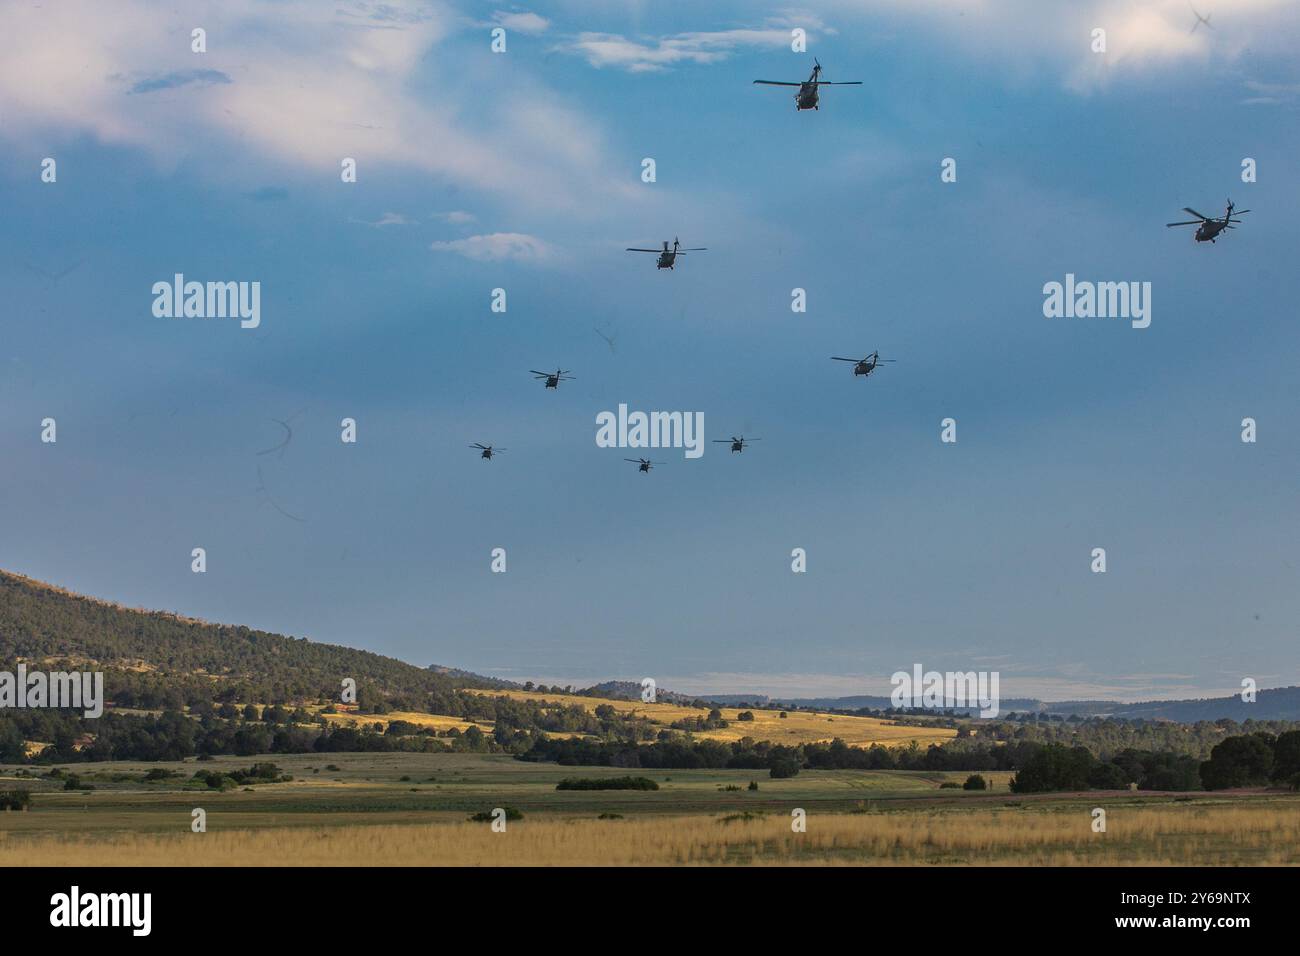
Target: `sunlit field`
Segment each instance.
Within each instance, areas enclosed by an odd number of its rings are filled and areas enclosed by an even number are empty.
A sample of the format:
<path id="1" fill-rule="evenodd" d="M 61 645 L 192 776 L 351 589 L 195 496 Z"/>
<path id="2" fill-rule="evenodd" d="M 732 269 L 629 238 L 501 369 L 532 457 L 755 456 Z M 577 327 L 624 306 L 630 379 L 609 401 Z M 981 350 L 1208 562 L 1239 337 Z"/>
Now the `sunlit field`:
<path id="1" fill-rule="evenodd" d="M 567 777 L 599 779 L 628 775 L 628 769 L 527 763 L 499 754 L 303 754 L 174 762 L 72 764 L 59 768 L 93 789 L 69 791 L 46 767 L 0 767 L 0 789 L 31 789 L 31 809 L 0 813 L 0 866 L 48 865 L 672 865 L 687 864 L 1043 865 L 1300 864 L 1300 795 L 1264 791 L 1185 795 L 1124 792 L 1022 796 L 1007 792 L 1008 773 L 987 773 L 990 791 L 953 790 L 967 774 L 894 771 L 806 771 L 779 781 L 749 770 L 632 770 L 655 781 L 659 790 L 557 791 L 556 784 Z M 197 770 L 229 772 L 268 759 L 293 780 L 217 791 L 191 778 Z M 507 805 L 524 813 L 501 833 L 468 817 Z M 193 809 L 206 811 L 207 833 L 190 832 Z M 791 810 L 806 811 L 806 833 L 791 832 Z M 175 772 L 167 781 L 145 782 L 143 774 L 158 767 Z M 1094 807 L 1106 809 L 1106 833 L 1092 832 Z"/>
<path id="2" fill-rule="evenodd" d="M 723 718 L 729 722 L 729 727 L 693 733 L 696 738 L 732 742 L 746 737 L 790 746 L 831 740 L 838 737 L 850 746 L 868 747 L 875 743 L 884 746 L 904 746 L 913 741 L 923 747 L 953 739 L 957 732 L 951 728 L 902 726 L 876 718 L 791 710 L 784 719 L 778 711 L 728 707 L 720 707 Z M 533 700 L 579 706 L 590 711 L 601 705 L 609 705 L 619 712 L 637 714 L 665 727 L 677 720 L 706 716 L 708 711 L 669 703 L 647 703 L 637 700 L 620 700 L 535 692 L 502 690 L 477 692 L 510 697 L 519 700 Z M 753 721 L 741 721 L 738 715 L 747 709 L 753 714 Z"/>
<path id="3" fill-rule="evenodd" d="M 1093 833 L 1086 808 L 1065 811 L 997 809 L 811 815 L 805 833 L 793 833 L 786 814 L 731 820 L 725 815 L 668 816 L 645 819 L 547 819 L 513 822 L 500 834 L 485 823 L 442 823 L 338 827 L 320 826 L 157 835 L 33 836 L 0 835 L 0 865 L 236 866 L 240 865 L 365 866 L 779 864 L 962 865 L 984 864 L 1051 865 L 1295 864 L 1300 861 L 1300 812 L 1292 805 L 1132 808 L 1111 813 L 1106 833 Z"/>

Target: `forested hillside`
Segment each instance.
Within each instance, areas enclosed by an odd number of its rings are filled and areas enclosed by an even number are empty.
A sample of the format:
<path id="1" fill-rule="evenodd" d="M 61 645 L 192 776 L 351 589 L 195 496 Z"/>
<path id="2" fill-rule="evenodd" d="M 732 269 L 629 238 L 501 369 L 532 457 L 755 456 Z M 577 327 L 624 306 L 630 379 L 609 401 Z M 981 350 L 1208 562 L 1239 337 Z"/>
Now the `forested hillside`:
<path id="1" fill-rule="evenodd" d="M 448 696 L 457 687 L 490 687 L 499 683 L 458 672 L 419 667 L 370 652 L 279 635 L 241 626 L 213 624 L 164 612 L 131 609 L 74 594 L 22 576 L 0 571 L 0 663 L 11 670 L 19 660 L 51 667 L 60 662 L 82 669 L 104 670 L 107 697 L 118 707 L 175 709 L 204 700 L 282 702 L 338 699 L 343 678 L 355 679 L 361 699 L 427 707 L 431 696 Z"/>

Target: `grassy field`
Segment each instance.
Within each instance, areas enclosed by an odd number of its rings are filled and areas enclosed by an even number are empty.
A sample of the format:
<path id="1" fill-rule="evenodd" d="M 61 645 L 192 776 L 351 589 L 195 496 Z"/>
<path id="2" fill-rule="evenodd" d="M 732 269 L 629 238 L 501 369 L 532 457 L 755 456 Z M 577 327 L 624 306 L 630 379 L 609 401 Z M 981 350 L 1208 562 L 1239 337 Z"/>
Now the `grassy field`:
<path id="1" fill-rule="evenodd" d="M 439 731 L 444 731 L 454 728 L 463 732 L 471 726 L 477 726 L 486 734 L 491 734 L 495 726 L 493 721 L 470 721 L 463 718 L 412 711 L 392 711 L 383 715 L 362 714 L 349 711 L 321 714 L 328 722 L 367 728 L 378 724 L 385 730 L 392 721 L 404 721 L 420 727 L 424 727 Z M 310 712 L 321 713 L 322 709 L 320 705 L 306 708 Z"/>
<path id="2" fill-rule="evenodd" d="M 628 770 L 524 763 L 504 756 L 441 754 L 330 754 L 240 758 L 166 764 L 80 764 L 69 767 L 92 791 L 63 791 L 61 779 L 15 778 L 16 768 L 0 768 L 0 789 L 29 786 L 34 794 L 30 811 L 0 813 L 0 865 L 368 865 L 466 865 L 763 863 L 786 864 L 1295 864 L 1300 863 L 1300 796 L 1273 793 L 1181 796 L 1122 793 L 1020 797 L 1007 793 L 1007 774 L 989 774 L 995 789 L 987 793 L 940 789 L 941 782 L 962 780 L 967 775 L 886 771 L 805 771 L 793 779 L 775 780 L 751 771 L 632 771 L 657 781 L 659 791 L 555 791 L 562 777 L 624 777 Z M 271 759 L 295 780 L 225 791 L 183 789 L 194 770 L 230 770 L 249 766 L 257 759 Z M 468 815 L 507 805 L 523 810 L 524 818 L 496 834 L 487 823 L 467 823 Z M 143 772 L 156 766 L 177 770 L 183 775 L 161 783 L 143 783 Z M 191 833 L 191 811 L 198 806 L 207 812 L 207 833 Z M 1099 805 L 1107 810 L 1107 833 L 1093 833 L 1091 810 Z M 807 832 L 790 832 L 793 808 L 807 811 Z"/>
<path id="3" fill-rule="evenodd" d="M 730 726 L 715 730 L 693 732 L 696 738 L 732 742 L 749 736 L 755 740 L 791 745 L 828 741 L 838 737 L 851 746 L 868 747 L 875 743 L 884 746 L 904 746 L 915 740 L 920 747 L 952 740 L 957 734 L 952 728 L 899 726 L 890 721 L 875 718 L 789 710 L 787 718 L 781 718 L 778 711 L 752 710 L 753 721 L 738 720 L 743 708 L 721 707 L 720 711 Z M 675 720 L 707 716 L 707 710 L 666 703 L 645 703 L 639 700 L 623 700 L 523 691 L 478 691 L 478 693 L 582 707 L 590 711 L 600 705 L 608 705 L 623 713 L 634 713 L 666 728 Z"/>

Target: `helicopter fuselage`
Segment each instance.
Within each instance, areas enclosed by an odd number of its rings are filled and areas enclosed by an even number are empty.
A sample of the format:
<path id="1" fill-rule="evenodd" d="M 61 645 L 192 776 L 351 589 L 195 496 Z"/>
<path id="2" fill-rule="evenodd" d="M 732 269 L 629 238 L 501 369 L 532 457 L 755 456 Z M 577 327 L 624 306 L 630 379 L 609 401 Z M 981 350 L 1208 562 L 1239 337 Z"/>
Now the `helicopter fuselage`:
<path id="1" fill-rule="evenodd" d="M 1214 220 L 1205 220 L 1197 229 L 1194 235 L 1195 242 L 1209 241 L 1213 242 L 1219 233 L 1221 233 L 1227 225 L 1226 221 Z"/>
<path id="2" fill-rule="evenodd" d="M 800 87 L 795 96 L 797 110 L 817 110 L 819 98 L 818 89 L 816 82 L 804 82 Z"/>
<path id="3" fill-rule="evenodd" d="M 874 362 L 864 362 L 857 363 L 854 367 L 853 372 L 854 376 L 867 376 L 873 371 L 876 366 Z"/>
<path id="4" fill-rule="evenodd" d="M 559 380 L 558 376 L 548 376 L 545 381 L 545 388 L 553 389 L 557 389 Z"/>
<path id="5" fill-rule="evenodd" d="M 657 268 L 662 269 L 666 268 L 673 269 L 676 257 L 676 253 L 670 252 L 664 252 L 659 255 L 657 262 Z"/>
<path id="6" fill-rule="evenodd" d="M 733 441 L 731 444 L 731 451 L 734 453 L 739 452 L 743 452 L 743 442 L 737 441 Z"/>

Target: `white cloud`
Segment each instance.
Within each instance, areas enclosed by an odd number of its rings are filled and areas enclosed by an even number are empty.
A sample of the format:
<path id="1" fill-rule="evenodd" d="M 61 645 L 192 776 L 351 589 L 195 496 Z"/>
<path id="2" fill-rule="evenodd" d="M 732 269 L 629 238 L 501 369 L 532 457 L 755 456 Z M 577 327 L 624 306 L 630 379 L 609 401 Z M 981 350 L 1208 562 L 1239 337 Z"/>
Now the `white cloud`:
<path id="1" fill-rule="evenodd" d="M 1279 105 L 1295 101 L 1300 94 L 1300 84 L 1289 84 L 1267 83 L 1247 79 L 1244 84 L 1254 95 L 1241 100 L 1242 105 Z"/>
<path id="2" fill-rule="evenodd" d="M 380 168 L 403 167 L 524 205 L 584 214 L 594 196 L 618 196 L 622 188 L 587 117 L 570 113 L 536 83 L 521 84 L 522 93 L 479 99 L 471 111 L 455 96 L 425 94 L 442 61 L 432 53 L 464 20 L 438 3 L 292 0 L 270 5 L 250 0 L 195 2 L 186 19 L 207 29 L 208 53 L 191 53 L 189 36 L 146 0 L 105 4 L 91 0 L 68 0 L 38 8 L 14 5 L 5 8 L 6 29 L 0 33 L 0 137 L 15 143 L 59 141 L 89 134 L 102 142 L 144 150 L 166 167 L 197 159 L 210 176 L 232 179 L 247 172 L 250 156 L 292 171 L 337 180 L 342 157 L 356 157 L 361 179 Z M 561 126 L 580 128 L 585 152 L 577 155 L 537 123 L 531 108 L 540 101 Z M 242 157 L 238 165 L 225 162 L 233 150 Z M 444 85 L 461 81 L 453 75 L 442 78 Z"/>
<path id="3" fill-rule="evenodd" d="M 885 25 L 897 37 L 920 27 L 936 34 L 970 58 L 997 62 L 1010 73 L 1024 76 L 1027 67 L 1055 72 L 1067 87 L 1083 93 L 1139 72 L 1219 59 L 1233 60 L 1245 53 L 1290 55 L 1300 17 L 1300 5 L 1291 0 L 1207 0 L 1197 5 L 1202 14 L 1212 12 L 1213 29 L 1201 28 L 1192 33 L 1197 18 L 1186 0 L 1075 0 L 1065 3 L 1036 0 L 826 0 L 837 15 L 878 29 Z M 1093 29 L 1106 30 L 1106 53 L 1094 53 L 1091 48 Z"/>
<path id="4" fill-rule="evenodd" d="M 621 68 L 633 73 L 661 71 L 680 63 L 710 64 L 723 60 L 738 48 L 788 48 L 792 40 L 790 29 L 772 25 L 763 28 L 687 33 L 641 41 L 627 38 L 618 34 L 584 32 L 556 49 L 583 56 L 592 66 Z"/>
<path id="5" fill-rule="evenodd" d="M 536 237 L 519 233 L 493 233 L 449 241 L 439 241 L 431 244 L 432 250 L 452 252 L 476 261 L 493 261 L 514 260 L 539 263 L 554 259 L 554 253 L 551 247 Z"/>
<path id="6" fill-rule="evenodd" d="M 527 34 L 534 35 L 546 32 L 550 25 L 547 19 L 531 12 L 512 12 L 496 11 L 493 16 L 493 22 L 507 29 Z"/>
<path id="7" fill-rule="evenodd" d="M 430 217 L 440 220 L 449 224 L 460 225 L 465 225 L 477 221 L 477 217 L 470 213 L 458 210 L 434 213 Z"/>
<path id="8" fill-rule="evenodd" d="M 408 225 L 415 224 L 416 221 L 402 214 L 393 212 L 385 212 L 378 221 L 371 221 L 352 219 L 350 221 L 378 228 L 393 225 Z"/>

